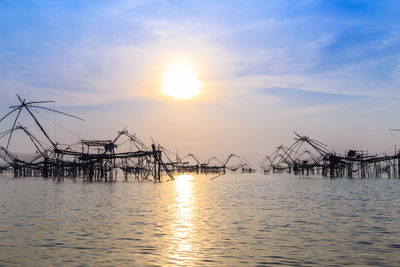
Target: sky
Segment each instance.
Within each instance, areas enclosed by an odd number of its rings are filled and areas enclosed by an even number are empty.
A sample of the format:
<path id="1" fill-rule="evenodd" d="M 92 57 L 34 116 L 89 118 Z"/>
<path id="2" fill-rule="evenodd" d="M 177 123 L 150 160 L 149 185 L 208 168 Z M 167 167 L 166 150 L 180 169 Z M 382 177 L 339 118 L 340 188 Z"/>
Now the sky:
<path id="1" fill-rule="evenodd" d="M 72 142 L 79 137 L 84 139 L 111 138 L 126 126 L 146 143 L 154 141 L 182 154 L 193 153 L 204 159 L 214 156 L 224 158 L 231 152 L 247 157 L 254 167 L 267 154 L 272 153 L 277 145 L 293 143 L 294 131 L 319 140 L 339 153 L 349 149 L 360 149 L 375 153 L 392 152 L 395 145 L 400 145 L 400 133 L 388 132 L 387 128 L 400 128 L 398 109 L 400 105 L 400 42 L 400 1 L 317 0 L 275 1 L 126 1 L 58 1 L 54 0 L 28 1 L 0 0 L 0 114 L 7 114 L 9 106 L 18 103 L 16 93 L 29 100 L 56 100 L 49 106 L 85 118 L 83 122 L 57 115 L 47 114 L 76 135 L 66 133 L 50 124 L 46 124 L 53 137 L 62 142 Z M 193 66 L 202 85 L 202 93 L 196 98 L 185 100 L 172 99 L 162 94 L 162 77 L 172 62 L 183 59 Z M 12 120 L 0 121 L 0 130 L 11 128 Z M 24 149 L 18 146 L 19 141 L 15 141 L 15 149 Z"/>

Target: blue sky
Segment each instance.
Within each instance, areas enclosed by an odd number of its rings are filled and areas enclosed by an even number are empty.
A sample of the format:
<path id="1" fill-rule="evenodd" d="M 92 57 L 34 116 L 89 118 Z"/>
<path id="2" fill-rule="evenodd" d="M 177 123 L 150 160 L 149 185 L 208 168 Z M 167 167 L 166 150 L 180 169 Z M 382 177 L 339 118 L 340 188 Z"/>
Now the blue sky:
<path id="1" fill-rule="evenodd" d="M 143 137 L 156 136 L 170 147 L 201 154 L 236 151 L 255 160 L 281 143 L 290 143 L 294 129 L 322 140 L 338 150 L 353 147 L 377 151 L 390 149 L 398 141 L 387 133 L 386 128 L 400 128 L 400 121 L 396 115 L 399 106 L 400 64 L 400 1 L 318 1 L 314 0 L 294 1 L 12 1 L 0 0 L 0 82 L 2 105 L 0 111 L 4 114 L 9 104 L 14 104 L 16 92 L 29 99 L 54 99 L 60 107 L 86 118 L 85 133 L 100 137 L 112 135 L 122 125 L 131 125 L 132 131 L 141 132 Z M 173 58 L 185 58 L 198 68 L 204 87 L 203 98 L 185 103 L 170 101 L 159 96 L 160 78 L 165 67 Z M 109 126 L 99 134 L 98 114 L 109 120 Z M 209 131 L 200 130 L 198 125 L 208 125 Z"/>

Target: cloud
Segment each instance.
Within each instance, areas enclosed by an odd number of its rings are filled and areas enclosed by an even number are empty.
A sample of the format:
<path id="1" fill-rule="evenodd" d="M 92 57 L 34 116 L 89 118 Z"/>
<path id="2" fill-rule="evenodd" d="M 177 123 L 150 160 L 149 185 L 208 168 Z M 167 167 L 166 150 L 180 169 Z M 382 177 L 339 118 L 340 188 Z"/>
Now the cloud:
<path id="1" fill-rule="evenodd" d="M 4 22 L 0 28 L 4 41 L 1 46 L 2 90 L 9 93 L 22 92 L 34 95 L 51 95 L 71 105 L 94 105 L 140 98 L 154 98 L 160 85 L 159 78 L 170 60 L 181 57 L 188 58 L 197 64 L 206 85 L 206 93 L 209 99 L 234 102 L 248 94 L 255 94 L 248 100 L 257 98 L 259 88 L 294 88 L 284 92 L 284 98 L 295 100 L 303 105 L 310 105 L 309 96 L 298 98 L 298 90 L 314 92 L 313 97 L 325 92 L 324 103 L 328 105 L 339 102 L 337 95 L 368 97 L 397 97 L 399 82 L 400 47 L 395 12 L 400 6 L 392 2 L 367 3 L 363 1 L 308 1 L 273 2 L 269 1 L 186 2 L 182 3 L 152 1 L 84 2 L 77 6 L 62 2 L 28 2 L 24 4 L 11 2 L 0 9 Z M 272 99 L 263 98 L 265 102 L 283 103 L 277 93 Z M 198 10 L 207 10 L 206 14 Z"/>

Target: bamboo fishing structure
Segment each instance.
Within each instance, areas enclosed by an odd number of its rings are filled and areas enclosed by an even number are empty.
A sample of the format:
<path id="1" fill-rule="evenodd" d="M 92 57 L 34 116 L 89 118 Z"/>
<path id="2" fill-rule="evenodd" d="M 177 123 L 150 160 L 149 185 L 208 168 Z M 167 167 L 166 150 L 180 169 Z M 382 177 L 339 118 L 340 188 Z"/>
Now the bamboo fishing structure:
<path id="1" fill-rule="evenodd" d="M 250 167 L 248 161 L 244 158 L 233 153 L 229 154 L 225 160 L 221 161 L 217 157 L 213 156 L 207 160 L 203 160 L 194 154 L 190 153 L 185 156 L 181 158 L 176 154 L 172 153 L 169 149 L 162 148 L 163 152 L 164 152 L 166 157 L 169 161 L 167 164 L 171 169 L 171 171 L 178 173 L 210 174 L 216 174 L 225 173 L 228 171 L 235 173 L 237 172 L 244 173 L 255 173 L 256 170 Z M 173 156 L 176 158 L 173 162 L 171 159 Z"/>
<path id="2" fill-rule="evenodd" d="M 196 173 L 200 174 L 219 173 L 224 173 L 228 170 L 234 172 L 239 170 L 243 173 L 250 173 L 255 172 L 244 158 L 231 153 L 223 162 L 214 157 L 206 161 L 201 160 L 193 154 L 189 154 L 181 159 L 176 152 L 175 160 L 171 160 L 173 154 L 167 149 L 154 143 L 147 147 L 143 142 L 125 128 L 117 133 L 115 138 L 104 140 L 80 140 L 76 143 L 69 145 L 63 145 L 58 143 L 50 137 L 44 126 L 38 119 L 36 109 L 59 114 L 83 121 L 84 120 L 76 116 L 43 106 L 44 103 L 51 103 L 55 101 L 35 101 L 29 102 L 17 95 L 19 105 L 10 106 L 11 111 L 1 118 L 0 123 L 13 114 L 17 114 L 12 121 L 12 127 L 0 134 L 0 140 L 6 140 L 6 146 L 0 146 L 0 172 L 12 171 L 15 177 L 24 177 L 39 176 L 56 180 L 81 178 L 87 181 L 111 182 L 116 181 L 118 172 L 122 171 L 124 180 L 132 176 L 137 180 L 152 180 L 159 183 L 164 175 L 174 181 L 173 173 Z M 36 153 L 15 153 L 9 149 L 15 132 L 21 132 L 26 135 L 35 148 Z M 26 127 L 22 125 L 19 119 L 22 112 L 27 113 L 28 117 L 32 119 L 39 132 L 46 142 L 41 141 Z M 129 145 L 129 148 L 124 150 L 120 149 L 124 145 Z"/>
<path id="3" fill-rule="evenodd" d="M 326 145 L 307 136 L 301 136 L 295 132 L 295 141 L 291 146 L 287 147 L 283 145 L 277 147 L 273 153 L 267 156 L 261 161 L 260 166 L 265 174 L 273 173 L 278 174 L 287 173 L 302 176 L 319 175 L 324 177 L 337 178 L 400 178 L 400 154 L 397 150 L 393 155 L 371 155 L 366 151 L 349 150 L 343 155 L 328 150 Z"/>
<path id="4" fill-rule="evenodd" d="M 137 180 L 151 180 L 160 182 L 163 175 L 174 181 L 174 174 L 186 173 L 201 174 L 223 174 L 227 172 L 254 173 L 247 160 L 233 153 L 223 160 L 213 157 L 203 160 L 191 153 L 182 157 L 166 148 L 153 142 L 150 146 L 146 146 L 143 142 L 125 128 L 117 133 L 115 137 L 107 140 L 80 140 L 76 144 L 66 145 L 59 144 L 51 138 L 36 115 L 38 110 L 55 113 L 83 121 L 81 118 L 41 105 L 47 103 L 51 103 L 55 101 L 33 101 L 29 102 L 17 95 L 20 104 L 9 107 L 11 111 L 1 118 L 0 123 L 15 113 L 11 128 L 0 133 L 0 140 L 5 141 L 5 146 L 0 146 L 0 173 L 11 171 L 16 177 L 40 176 L 60 180 L 67 178 L 73 179 L 82 178 L 87 181 L 101 181 L 108 182 L 115 181 L 119 171 L 123 173 L 124 180 L 132 176 Z M 333 178 L 362 178 L 375 177 L 400 178 L 400 152 L 396 150 L 393 155 L 372 155 L 365 151 L 349 150 L 342 155 L 329 150 L 326 145 L 307 136 L 302 136 L 294 132 L 296 136 L 292 145 L 288 146 L 278 146 L 274 152 L 263 159 L 259 165 L 264 173 L 287 173 L 302 176 L 318 175 Z M 10 146 L 15 132 L 21 132 L 28 138 L 35 148 L 36 153 L 17 153 L 10 150 Z M 18 120 L 23 112 L 31 118 L 40 134 L 46 141 L 42 141 Z M 129 148 L 124 150 L 120 149 L 125 144 L 129 144 Z M 399 129 L 389 129 L 394 132 Z"/>
<path id="5" fill-rule="evenodd" d="M 15 177 L 40 176 L 47 178 L 59 179 L 70 178 L 74 179 L 81 177 L 88 181 L 115 181 L 118 168 L 123 171 L 125 179 L 127 179 L 128 174 L 133 174 L 136 179 L 147 179 L 152 176 L 154 181 L 161 181 L 161 174 L 162 170 L 168 175 L 170 179 L 175 179 L 163 162 L 161 157 L 162 153 L 158 146 L 152 144 L 150 149 L 143 144 L 135 135 L 129 133 L 126 129 L 119 131 L 114 139 L 106 140 L 80 140 L 81 150 L 73 149 L 73 146 L 63 147 L 52 139 L 34 113 L 34 109 L 40 109 L 60 114 L 82 120 L 82 118 L 39 105 L 52 102 L 54 101 L 40 101 L 28 102 L 17 95 L 20 104 L 10 107 L 12 110 L 0 119 L 1 122 L 15 112 L 16 116 L 10 129 L 0 134 L 0 139 L 7 137 L 6 147 L 0 146 L 0 157 L 7 164 L 0 169 L 11 168 Z M 24 156 L 20 154 L 11 152 L 9 149 L 13 134 L 17 131 L 23 131 L 29 138 L 36 149 L 36 153 Z M 25 127 L 18 122 L 19 117 L 23 111 L 26 111 L 50 145 L 46 146 Z M 118 146 L 116 142 L 123 137 L 126 138 L 125 142 L 130 142 L 132 149 L 122 152 L 116 152 Z"/>

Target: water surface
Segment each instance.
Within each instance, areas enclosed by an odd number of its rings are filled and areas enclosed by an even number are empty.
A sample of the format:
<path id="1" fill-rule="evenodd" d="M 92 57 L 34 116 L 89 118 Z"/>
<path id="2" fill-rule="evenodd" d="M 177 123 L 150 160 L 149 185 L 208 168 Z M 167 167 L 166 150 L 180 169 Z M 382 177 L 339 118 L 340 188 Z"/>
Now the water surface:
<path id="1" fill-rule="evenodd" d="M 175 181 L 158 183 L 144 182 L 88 183 L 67 181 L 55 182 L 41 178 L 13 178 L 0 175 L 0 266 L 94 266 L 137 265 L 142 266 L 211 265 L 225 266 L 244 265 L 257 266 L 277 264 L 289 266 L 341 266 L 347 264 L 354 266 L 399 266 L 400 259 L 400 180 L 380 179 L 340 179 L 334 180 L 318 178 L 299 179 L 293 176 L 234 175 L 224 175 L 211 181 L 211 177 L 183 175 Z"/>

